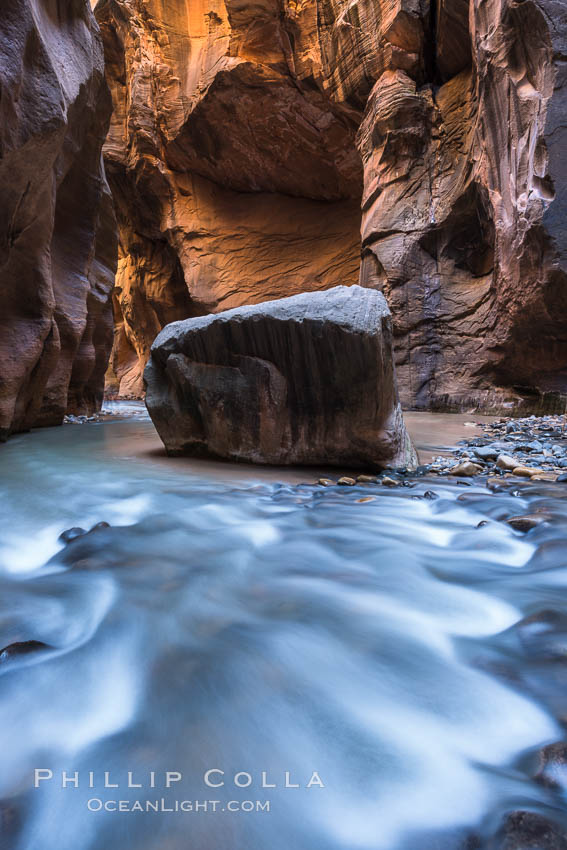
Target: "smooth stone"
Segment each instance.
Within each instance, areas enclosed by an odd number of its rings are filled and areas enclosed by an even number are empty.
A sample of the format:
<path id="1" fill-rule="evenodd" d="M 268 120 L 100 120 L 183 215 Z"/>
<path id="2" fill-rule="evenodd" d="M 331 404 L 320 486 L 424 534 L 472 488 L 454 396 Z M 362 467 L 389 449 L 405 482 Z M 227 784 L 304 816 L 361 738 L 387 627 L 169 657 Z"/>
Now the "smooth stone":
<path id="1" fill-rule="evenodd" d="M 9 645 L 0 651 L 0 662 L 8 661 L 12 658 L 51 648 L 48 645 L 42 642 L 33 640 L 17 642 Z"/>
<path id="2" fill-rule="evenodd" d="M 399 486 L 399 482 L 392 478 L 388 476 L 384 476 L 381 480 L 381 483 L 385 486 Z"/>
<path id="3" fill-rule="evenodd" d="M 338 479 L 338 485 L 345 486 L 354 486 L 356 483 L 355 479 L 352 478 L 347 476 L 344 476 Z"/>
<path id="4" fill-rule="evenodd" d="M 84 536 L 87 532 L 86 530 L 80 527 L 73 527 L 64 531 L 60 534 L 58 539 L 62 542 L 67 544 L 79 537 Z"/>
<path id="5" fill-rule="evenodd" d="M 357 476 L 356 481 L 359 483 L 374 483 L 378 480 L 376 476 L 362 474 Z"/>
<path id="6" fill-rule="evenodd" d="M 525 477 L 530 478 L 534 475 L 536 475 L 543 470 L 522 466 L 518 466 L 513 469 L 513 475 L 519 477 Z"/>
<path id="7" fill-rule="evenodd" d="M 567 790 L 567 742 L 561 741 L 547 746 L 542 749 L 539 754 L 539 769 L 534 778 L 548 787 L 559 789 Z"/>
<path id="8" fill-rule="evenodd" d="M 504 470 L 511 471 L 517 467 L 517 461 L 509 455 L 505 454 L 500 454 L 497 459 L 496 464 L 499 468 Z"/>
<path id="9" fill-rule="evenodd" d="M 438 494 L 431 490 L 427 490 L 424 494 L 423 498 L 430 500 L 435 500 L 439 498 Z"/>
<path id="10" fill-rule="evenodd" d="M 111 527 L 109 523 L 105 521 L 101 521 L 97 523 L 87 532 L 90 533 L 101 530 Z"/>
<path id="11" fill-rule="evenodd" d="M 515 530 L 525 533 L 537 527 L 549 519 L 549 515 L 529 514 L 524 515 L 519 515 L 511 517 L 504 522 L 510 526 Z"/>
<path id="12" fill-rule="evenodd" d="M 334 485 L 334 483 L 331 479 L 325 478 L 322 478 L 318 479 L 317 484 L 318 484 L 325 487 L 332 486 Z"/>
<path id="13" fill-rule="evenodd" d="M 374 496 L 367 496 L 356 500 L 357 503 L 365 503 L 374 501 L 377 498 Z"/>
<path id="14" fill-rule="evenodd" d="M 530 811 L 518 810 L 507 815 L 503 824 L 500 829 L 496 845 L 490 844 L 498 850 L 567 850 L 567 835 L 560 825 L 549 820 L 538 813 Z"/>
<path id="15" fill-rule="evenodd" d="M 520 450 L 530 452 L 540 452 L 543 448 L 543 444 L 539 441 L 536 440 L 532 441 L 523 443 L 519 443 L 517 447 Z"/>
<path id="16" fill-rule="evenodd" d="M 463 462 L 454 467 L 450 470 L 450 474 L 456 476 L 463 476 L 468 477 L 473 476 L 481 472 L 483 468 L 479 465 L 468 461 Z"/>
<path id="17" fill-rule="evenodd" d="M 474 454 L 478 457 L 483 460 L 495 460 L 498 456 L 499 452 L 497 448 L 490 446 L 482 446 L 474 449 Z"/>

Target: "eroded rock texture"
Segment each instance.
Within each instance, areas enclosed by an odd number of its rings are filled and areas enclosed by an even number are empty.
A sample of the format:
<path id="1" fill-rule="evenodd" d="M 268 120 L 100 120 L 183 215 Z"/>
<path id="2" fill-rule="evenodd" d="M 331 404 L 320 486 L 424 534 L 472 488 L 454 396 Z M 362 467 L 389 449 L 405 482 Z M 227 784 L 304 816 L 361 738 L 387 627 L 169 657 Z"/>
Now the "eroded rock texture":
<path id="1" fill-rule="evenodd" d="M 146 371 L 148 410 L 169 454 L 205 455 L 259 463 L 286 464 L 330 464 L 373 468 L 414 465 L 417 461 L 404 425 L 398 398 L 393 365 L 391 317 L 383 294 L 357 286 L 303 294 L 170 324 L 156 339 Z"/>
<path id="2" fill-rule="evenodd" d="M 58 424 L 67 412 L 91 412 L 101 403 L 107 362 L 112 340 L 112 316 L 110 298 L 116 262 L 116 227 L 109 190 L 105 180 L 101 152 L 110 116 L 111 104 L 104 78 L 102 42 L 88 0 L 12 0 L 2 6 L 0 25 L 0 438 L 35 425 Z"/>
<path id="3" fill-rule="evenodd" d="M 125 392 L 141 392 L 141 371 L 155 333 L 169 320 L 356 281 L 384 290 L 394 314 L 396 356 L 402 400 L 415 407 L 496 407 L 525 398 L 536 408 L 543 392 L 564 391 L 567 383 L 566 244 L 565 86 L 567 13 L 563 0 L 265 0 L 258 3 L 224 0 L 100 0 L 98 8 L 115 111 L 105 155 L 120 220 L 121 255 L 115 302 L 117 326 L 114 356 L 115 384 Z"/>
<path id="4" fill-rule="evenodd" d="M 361 114 L 345 101 L 334 103 L 313 76 L 313 60 L 320 74 L 321 57 L 311 57 L 312 37 L 306 32 L 300 7 L 286 10 L 275 0 L 260 3 L 139 0 L 102 0 L 95 10 L 104 35 L 107 70 L 115 110 L 105 155 L 120 226 L 120 255 L 115 304 L 117 327 L 113 365 L 122 394 L 142 392 L 142 371 L 157 331 L 171 320 L 359 280 L 361 167 L 354 140 Z M 294 18 L 299 18 L 298 39 L 308 39 L 293 50 Z M 306 25 L 315 26 L 313 5 Z"/>
<path id="5" fill-rule="evenodd" d="M 567 358 L 566 222 L 567 178 L 564 156 L 567 140 L 564 93 L 567 23 L 565 4 L 551 0 L 490 0 L 470 4 L 461 0 L 440 0 L 430 17 L 421 75 L 399 69 L 386 71 L 373 86 L 358 136 L 365 172 L 362 227 L 363 281 L 384 288 L 396 321 L 397 366 L 404 402 L 418 406 L 466 406 L 471 401 L 487 408 L 527 395 L 527 403 L 539 404 L 538 393 L 565 391 Z"/>

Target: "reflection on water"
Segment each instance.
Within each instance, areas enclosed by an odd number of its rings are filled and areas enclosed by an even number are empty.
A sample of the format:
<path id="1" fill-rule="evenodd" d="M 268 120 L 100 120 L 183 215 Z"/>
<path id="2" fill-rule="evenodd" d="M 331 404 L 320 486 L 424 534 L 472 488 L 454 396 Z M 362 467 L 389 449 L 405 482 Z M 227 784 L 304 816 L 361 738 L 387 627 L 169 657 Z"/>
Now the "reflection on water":
<path id="1" fill-rule="evenodd" d="M 567 508 L 559 487 L 527 485 L 516 495 L 430 479 L 393 491 L 375 486 L 327 489 L 261 480 L 253 469 L 240 471 L 241 483 L 187 472 L 188 466 L 139 454 L 151 438 L 152 425 L 142 418 L 47 430 L 15 439 L 2 449 L 2 490 L 0 496 L 0 647 L 33 639 L 50 647 L 1 661 L 0 711 L 2 846 L 14 850 L 338 850 L 457 850 L 467 838 L 492 834 L 506 811 L 530 807 L 557 821 L 563 817 L 562 791 L 533 781 L 539 748 L 563 737 L 559 719 L 567 715 L 567 630 L 562 613 L 567 595 Z M 88 800 L 163 800 L 173 809 L 176 801 L 218 801 L 216 812 L 88 812 Z M 552 521 L 523 536 L 501 522 L 509 515 L 546 508 Z M 70 525 L 88 528 L 102 520 L 112 524 L 61 547 L 57 535 Z M 271 811 L 227 812 L 229 801 L 268 801 Z M 211 768 L 225 771 L 224 787 L 206 787 L 202 775 Z M 34 767 L 53 771 L 54 779 L 32 789 Z M 78 772 L 79 787 L 60 788 L 62 771 Z M 251 775 L 250 787 L 236 788 L 232 777 L 240 771 Z M 164 790 L 165 771 L 182 773 L 182 780 Z M 315 770 L 325 786 L 306 787 Z M 103 788 L 105 770 L 118 789 Z M 439 499 L 422 498 L 431 489 Z"/>

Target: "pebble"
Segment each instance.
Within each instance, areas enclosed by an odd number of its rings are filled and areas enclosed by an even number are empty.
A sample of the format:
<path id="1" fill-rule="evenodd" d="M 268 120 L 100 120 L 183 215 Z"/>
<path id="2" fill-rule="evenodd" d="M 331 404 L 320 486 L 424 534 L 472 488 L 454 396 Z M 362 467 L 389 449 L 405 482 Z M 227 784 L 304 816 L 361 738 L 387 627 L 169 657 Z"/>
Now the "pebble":
<path id="1" fill-rule="evenodd" d="M 541 469 L 522 466 L 517 466 L 513 471 L 513 475 L 519 477 L 525 477 L 530 478 L 543 472 Z"/>
<path id="2" fill-rule="evenodd" d="M 482 446 L 474 448 L 474 454 L 482 460 L 496 460 L 499 454 L 498 449 L 492 446 Z"/>
<path id="3" fill-rule="evenodd" d="M 543 444 L 536 440 L 534 441 L 526 442 L 517 444 L 517 449 L 522 451 L 533 452 L 541 452 L 543 448 Z"/>
<path id="4" fill-rule="evenodd" d="M 454 467 L 450 470 L 450 474 L 453 475 L 458 476 L 458 475 L 467 477 L 475 475 L 482 471 L 482 467 L 479 465 L 469 461 L 464 461 L 466 462 L 461 463 Z"/>
<path id="5" fill-rule="evenodd" d="M 424 498 L 430 500 L 435 500 L 439 498 L 438 494 L 435 492 L 431 490 L 427 490 L 424 494 Z"/>
<path id="6" fill-rule="evenodd" d="M 357 503 L 365 503 L 374 501 L 377 498 L 373 496 L 367 496 L 356 500 Z"/>
<path id="7" fill-rule="evenodd" d="M 338 479 L 338 485 L 345 486 L 354 486 L 356 483 L 355 479 L 352 478 L 347 476 L 344 476 Z"/>
<path id="8" fill-rule="evenodd" d="M 505 454 L 500 454 L 497 459 L 496 464 L 498 468 L 511 471 L 517 467 L 517 461 L 509 455 Z"/>
<path id="9" fill-rule="evenodd" d="M 322 478 L 318 479 L 317 484 L 318 484 L 325 487 L 332 486 L 333 486 L 334 482 L 330 479 L 326 478 Z"/>
<path id="10" fill-rule="evenodd" d="M 357 475 L 356 481 L 359 483 L 376 483 L 377 479 L 376 476 L 368 475 L 367 474 Z"/>
<path id="11" fill-rule="evenodd" d="M 398 486 L 399 482 L 392 478 L 388 476 L 386 476 L 381 479 L 381 483 L 386 486 Z"/>

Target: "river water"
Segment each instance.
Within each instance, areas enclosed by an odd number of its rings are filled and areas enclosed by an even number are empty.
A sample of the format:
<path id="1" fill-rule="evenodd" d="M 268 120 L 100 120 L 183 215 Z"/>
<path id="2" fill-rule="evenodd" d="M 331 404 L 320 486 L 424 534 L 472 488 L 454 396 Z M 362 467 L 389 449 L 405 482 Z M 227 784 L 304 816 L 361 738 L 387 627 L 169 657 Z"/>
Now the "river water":
<path id="1" fill-rule="evenodd" d="M 556 764 L 553 783 L 537 781 L 541 747 L 562 740 L 567 707 L 567 501 L 559 484 L 511 485 L 494 493 L 480 482 L 465 488 L 445 479 L 416 479 L 394 490 L 375 485 L 321 488 L 283 472 L 279 480 L 265 470 L 167 460 L 157 451 L 154 429 L 140 407 L 132 405 L 130 416 L 16 436 L 1 449 L 0 534 L 0 648 L 26 641 L 41 642 L 24 653 L 0 656 L 0 846 L 9 850 L 451 850 L 482 847 L 531 848 L 556 844 L 502 843 L 498 830 L 509 812 L 531 811 L 564 828 L 567 772 Z M 513 514 L 545 510 L 550 521 L 522 536 L 502 521 Z M 87 529 L 101 521 L 111 524 L 64 545 L 57 536 L 72 525 Z"/>

